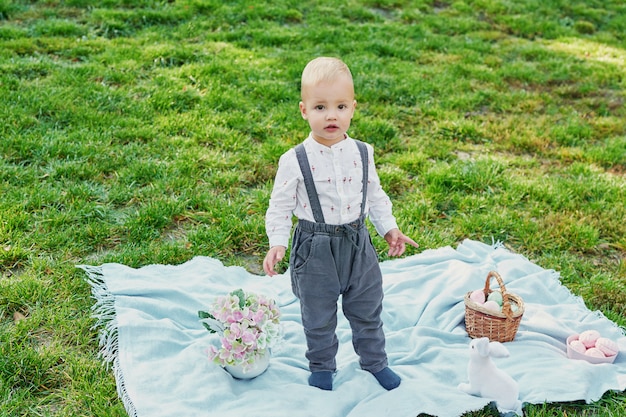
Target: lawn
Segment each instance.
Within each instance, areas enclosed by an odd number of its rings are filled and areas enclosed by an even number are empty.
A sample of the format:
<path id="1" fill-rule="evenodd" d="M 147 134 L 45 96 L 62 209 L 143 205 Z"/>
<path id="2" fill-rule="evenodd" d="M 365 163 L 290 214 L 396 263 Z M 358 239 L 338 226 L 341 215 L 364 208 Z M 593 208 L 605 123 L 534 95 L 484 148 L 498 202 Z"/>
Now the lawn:
<path id="1" fill-rule="evenodd" d="M 179 264 L 197 255 L 216 257 L 228 265 L 241 265 L 258 274 L 267 246 L 264 217 L 279 155 L 302 140 L 309 129 L 298 113 L 300 72 L 308 60 L 319 55 L 339 56 L 353 69 L 358 105 L 350 134 L 374 145 L 380 177 L 391 198 L 402 230 L 426 249 L 452 245 L 469 238 L 489 243 L 497 240 L 545 268 L 559 270 L 563 284 L 620 326 L 626 327 L 626 4 L 620 0 L 350 0 L 345 2 L 280 0 L 268 2 L 201 0 L 160 1 L 146 0 L 0 0 L 0 416 L 126 416 L 117 396 L 114 377 L 98 357 L 98 333 L 92 326 L 90 289 L 77 265 L 117 262 L 136 267 L 154 263 Z M 626 393 L 608 393 L 595 404 L 538 404 L 525 407 L 527 416 L 625 416 Z M 374 243 L 385 261 L 385 242 L 376 235 Z M 492 415 L 487 409 L 467 416 Z"/>

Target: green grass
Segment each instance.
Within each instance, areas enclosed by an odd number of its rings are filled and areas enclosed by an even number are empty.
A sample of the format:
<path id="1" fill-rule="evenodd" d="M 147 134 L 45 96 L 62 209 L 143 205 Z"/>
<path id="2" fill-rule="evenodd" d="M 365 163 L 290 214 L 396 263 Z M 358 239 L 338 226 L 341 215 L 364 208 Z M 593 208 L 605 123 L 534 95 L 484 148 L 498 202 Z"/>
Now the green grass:
<path id="1" fill-rule="evenodd" d="M 258 272 L 266 247 L 264 216 L 279 155 L 302 139 L 308 128 L 298 113 L 300 71 L 317 54 L 343 57 L 353 71 L 359 103 L 351 134 L 374 145 L 381 179 L 392 198 L 403 230 L 415 238 L 423 249 L 455 244 L 466 237 L 486 242 L 498 240 L 544 267 L 559 270 L 564 284 L 621 326 L 626 326 L 626 110 L 626 5 L 620 0 L 447 0 L 275 1 L 270 3 L 206 0 L 159 1 L 149 0 L 0 0 L 0 405 L 0 416 L 125 416 L 111 374 L 97 359 L 97 331 L 92 328 L 90 290 L 76 264 L 118 262 L 137 267 L 151 263 L 180 263 L 201 254 Z M 616 416 L 626 414 L 625 393 L 607 393 L 597 404 L 538 404 L 525 407 L 528 416 Z M 383 239 L 373 240 L 385 260 Z M 471 416 L 494 415 L 488 408 Z"/>

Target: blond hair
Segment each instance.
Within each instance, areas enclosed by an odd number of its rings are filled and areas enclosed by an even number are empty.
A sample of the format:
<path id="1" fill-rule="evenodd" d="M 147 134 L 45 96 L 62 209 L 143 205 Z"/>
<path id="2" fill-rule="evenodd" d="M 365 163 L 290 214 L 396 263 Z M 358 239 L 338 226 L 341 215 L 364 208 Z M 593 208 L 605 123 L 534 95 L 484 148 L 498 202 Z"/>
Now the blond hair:
<path id="1" fill-rule="evenodd" d="M 342 76 L 348 77 L 349 81 L 353 83 L 352 75 L 348 66 L 341 60 L 337 58 L 327 57 L 319 57 L 310 61 L 305 67 L 302 73 L 301 84 L 301 93 L 303 94 L 305 88 L 311 87 L 323 82 L 331 82 Z"/>

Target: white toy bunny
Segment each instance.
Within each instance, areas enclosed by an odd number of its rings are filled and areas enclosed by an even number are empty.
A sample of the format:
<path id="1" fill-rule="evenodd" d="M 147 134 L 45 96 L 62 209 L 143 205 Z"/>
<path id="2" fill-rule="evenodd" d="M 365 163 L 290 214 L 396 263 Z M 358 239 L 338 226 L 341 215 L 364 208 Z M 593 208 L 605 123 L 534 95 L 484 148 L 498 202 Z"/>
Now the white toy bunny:
<path id="1" fill-rule="evenodd" d="M 472 339 L 469 346 L 470 350 L 470 358 L 468 366 L 468 373 L 469 383 L 462 383 L 457 386 L 460 390 L 469 394 L 487 398 L 495 401 L 499 411 L 514 411 L 520 414 L 522 410 L 521 403 L 518 398 L 519 392 L 518 383 L 510 376 L 503 371 L 497 368 L 491 358 L 493 357 L 498 358 L 509 356 L 509 352 L 505 346 L 499 342 L 490 342 L 487 337 Z"/>

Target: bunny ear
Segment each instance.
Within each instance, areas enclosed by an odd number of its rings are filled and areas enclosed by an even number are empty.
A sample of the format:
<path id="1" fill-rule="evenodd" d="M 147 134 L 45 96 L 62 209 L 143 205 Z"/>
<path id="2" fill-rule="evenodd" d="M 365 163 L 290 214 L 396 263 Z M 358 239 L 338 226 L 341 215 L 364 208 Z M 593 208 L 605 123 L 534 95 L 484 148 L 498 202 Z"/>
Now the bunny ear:
<path id="1" fill-rule="evenodd" d="M 510 354 L 508 350 L 502 343 L 494 341 L 489 343 L 489 348 L 488 348 L 490 356 L 497 358 L 500 358 L 509 357 Z"/>
<path id="2" fill-rule="evenodd" d="M 475 348 L 480 356 L 482 357 L 486 357 L 489 355 L 490 351 L 489 347 L 490 343 L 489 344 L 489 339 L 485 337 L 481 337 L 483 338 L 474 339 L 474 344 Z"/>

